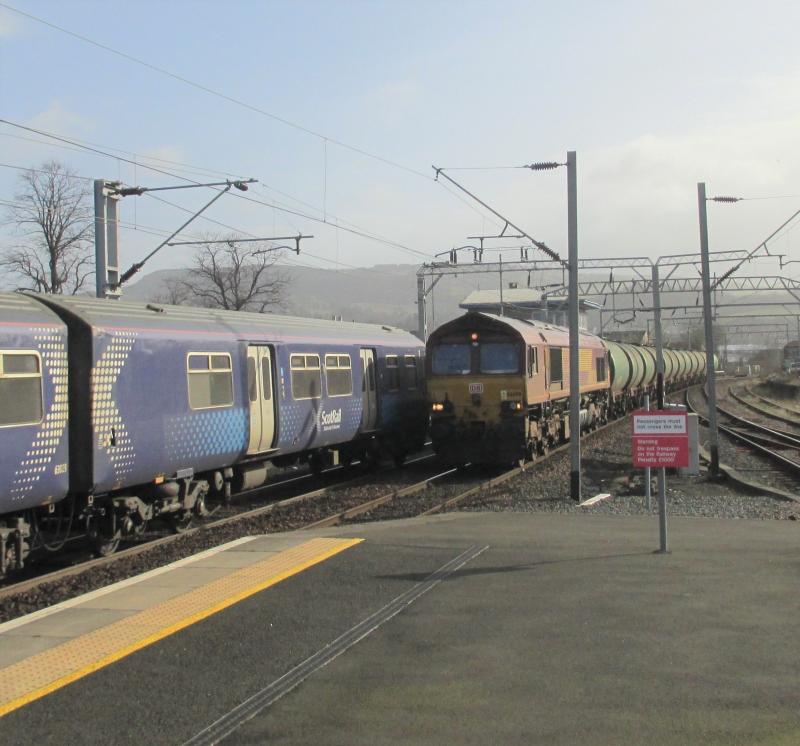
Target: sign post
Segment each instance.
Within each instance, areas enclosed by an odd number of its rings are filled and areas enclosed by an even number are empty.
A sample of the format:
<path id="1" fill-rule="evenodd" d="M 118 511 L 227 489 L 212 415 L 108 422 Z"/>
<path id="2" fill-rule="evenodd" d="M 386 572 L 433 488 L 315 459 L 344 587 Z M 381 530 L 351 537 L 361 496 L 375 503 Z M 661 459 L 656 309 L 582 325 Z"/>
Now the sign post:
<path id="1" fill-rule="evenodd" d="M 689 436 L 687 411 L 675 409 L 656 409 L 654 410 L 635 410 L 632 415 L 632 444 L 633 464 L 634 468 L 660 468 L 663 481 L 665 469 L 685 467 L 689 466 Z M 660 524 L 660 553 L 667 553 L 666 497 L 665 490 L 660 490 L 659 520 Z"/>

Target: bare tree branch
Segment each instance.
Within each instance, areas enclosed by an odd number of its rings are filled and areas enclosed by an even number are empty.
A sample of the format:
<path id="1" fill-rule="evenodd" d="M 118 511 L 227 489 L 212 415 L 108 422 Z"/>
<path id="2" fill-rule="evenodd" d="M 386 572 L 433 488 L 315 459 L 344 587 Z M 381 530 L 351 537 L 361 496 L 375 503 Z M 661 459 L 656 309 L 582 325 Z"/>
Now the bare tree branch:
<path id="1" fill-rule="evenodd" d="M 0 258 L 0 265 L 20 279 L 20 288 L 31 289 L 47 293 L 78 293 L 94 272 L 90 243 L 93 232 L 93 217 L 90 205 L 90 189 L 86 181 L 75 178 L 75 173 L 58 161 L 48 161 L 36 170 L 27 171 L 20 175 L 20 190 L 15 196 L 15 202 L 7 211 L 9 222 L 15 226 L 22 241 L 17 247 L 5 251 Z"/>
<path id="2" fill-rule="evenodd" d="M 232 310 L 244 310 L 264 313 L 268 308 L 281 306 L 288 281 L 287 276 L 275 267 L 277 256 L 272 253 L 258 253 L 270 247 L 268 243 L 237 244 L 235 234 L 224 238 L 226 242 L 222 244 L 205 243 L 201 246 L 194 259 L 194 266 L 190 269 L 187 279 L 177 281 L 171 292 L 173 298 L 180 298 L 179 302 L 205 307 Z M 207 236 L 208 241 L 216 240 L 216 236 Z"/>

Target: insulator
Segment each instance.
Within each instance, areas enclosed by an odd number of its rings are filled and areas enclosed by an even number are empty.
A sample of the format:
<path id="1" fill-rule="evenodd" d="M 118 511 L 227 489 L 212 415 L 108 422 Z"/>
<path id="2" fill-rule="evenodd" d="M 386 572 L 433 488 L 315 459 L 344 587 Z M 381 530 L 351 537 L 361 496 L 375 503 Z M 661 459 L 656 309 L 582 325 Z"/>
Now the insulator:
<path id="1" fill-rule="evenodd" d="M 718 196 L 716 197 L 712 197 L 711 201 L 723 203 L 734 203 L 742 200 L 743 199 L 738 197 L 724 196 Z"/>
<path id="2" fill-rule="evenodd" d="M 561 166 L 562 164 L 555 162 L 536 162 L 526 165 L 525 167 L 535 171 L 552 170 Z"/>

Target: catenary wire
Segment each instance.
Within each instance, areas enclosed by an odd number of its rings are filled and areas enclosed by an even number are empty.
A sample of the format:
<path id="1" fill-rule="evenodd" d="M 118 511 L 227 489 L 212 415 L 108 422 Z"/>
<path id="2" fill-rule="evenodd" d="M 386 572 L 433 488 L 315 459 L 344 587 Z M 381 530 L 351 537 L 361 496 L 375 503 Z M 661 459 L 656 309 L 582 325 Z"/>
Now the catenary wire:
<path id="1" fill-rule="evenodd" d="M 110 53 L 123 58 L 209 94 L 217 97 L 317 138 L 324 142 L 331 143 L 340 147 L 430 181 L 435 180 L 429 174 L 367 150 L 321 133 L 244 101 L 202 84 L 75 32 L 7 4 L 0 2 L 1 7 Z M 445 189 L 454 197 L 484 218 L 487 217 L 478 208 L 453 191 Z M 491 217 L 489 222 L 496 223 Z"/>
<path id="2" fill-rule="evenodd" d="M 198 184 L 196 180 L 150 165 L 139 163 L 131 159 L 111 154 L 90 146 L 81 144 L 68 138 L 31 127 L 0 118 L 0 123 L 19 128 L 72 145 L 75 145 L 93 153 L 145 168 L 154 172 L 191 183 Z M 340 225 L 339 229 L 401 250 L 413 254 L 426 258 L 430 258 L 431 254 L 414 249 L 406 245 L 364 230 L 360 230 Z M 269 203 L 236 192 L 227 192 L 230 196 L 265 206 L 325 225 L 331 225 L 326 220 L 299 211 Z"/>

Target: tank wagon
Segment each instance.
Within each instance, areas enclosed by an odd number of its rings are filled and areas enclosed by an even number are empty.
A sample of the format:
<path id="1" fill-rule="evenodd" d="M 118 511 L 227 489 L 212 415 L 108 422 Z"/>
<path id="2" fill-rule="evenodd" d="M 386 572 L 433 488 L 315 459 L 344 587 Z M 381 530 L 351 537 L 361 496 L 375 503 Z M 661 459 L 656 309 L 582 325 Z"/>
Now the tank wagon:
<path id="1" fill-rule="evenodd" d="M 164 517 L 179 531 L 204 510 L 209 491 L 221 497 L 265 483 L 269 464 L 281 466 L 306 460 L 316 472 L 326 465 L 389 453 L 397 462 L 424 443 L 428 417 L 424 391 L 424 347 L 415 336 L 396 328 L 278 316 L 73 297 L 0 294 L 0 558 L 18 568 L 31 548 L 57 548 L 59 538 L 83 526 L 101 551 L 112 551 L 122 537 L 140 531 L 151 518 Z"/>
<path id="2" fill-rule="evenodd" d="M 448 463 L 508 463 L 533 458 L 569 438 L 569 400 L 574 391 L 569 378 L 569 330 L 540 321 L 519 319 L 480 312 L 470 312 L 434 330 L 427 343 L 426 367 L 430 416 L 430 432 L 436 452 Z M 646 394 L 656 395 L 656 352 L 650 347 L 606 341 L 595 335 L 580 333 L 579 385 L 581 430 L 590 430 L 641 405 Z M 703 379 L 705 367 L 704 354 L 678 350 L 665 350 L 665 389 L 678 388 Z"/>

